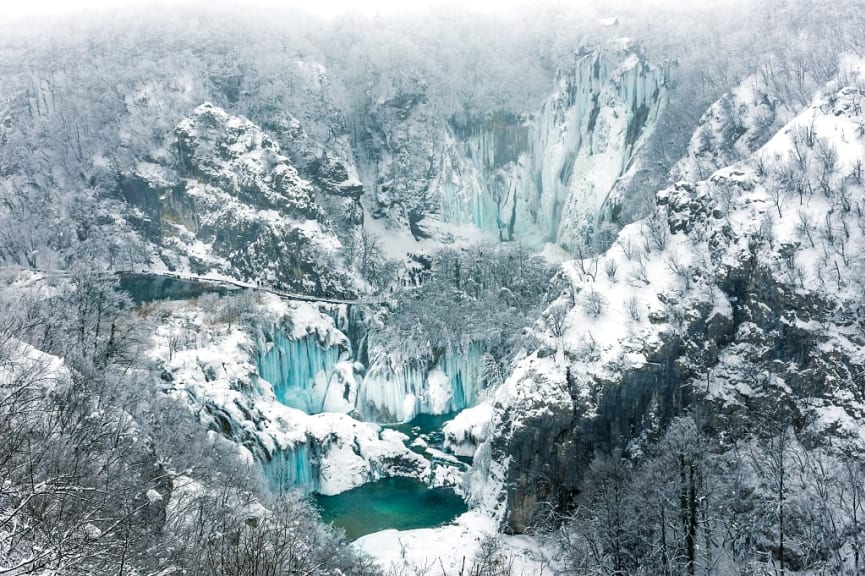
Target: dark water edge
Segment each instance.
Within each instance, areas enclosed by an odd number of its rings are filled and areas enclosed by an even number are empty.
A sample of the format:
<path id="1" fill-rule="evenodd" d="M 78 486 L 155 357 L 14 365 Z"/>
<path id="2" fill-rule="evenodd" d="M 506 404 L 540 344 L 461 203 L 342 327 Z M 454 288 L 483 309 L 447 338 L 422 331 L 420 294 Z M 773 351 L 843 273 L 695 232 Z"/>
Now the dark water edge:
<path id="1" fill-rule="evenodd" d="M 430 488 L 425 484 L 412 478 L 388 478 L 366 484 L 335 496 L 314 496 L 324 521 L 344 530 L 348 538 L 353 540 L 365 535 L 387 529 L 407 530 L 421 528 L 434 528 L 448 523 L 468 509 L 464 501 L 451 488 Z"/>
<path id="2" fill-rule="evenodd" d="M 444 435 L 442 431 L 443 426 L 459 414 L 459 412 L 452 412 L 440 415 L 418 414 L 409 422 L 397 424 L 385 425 L 386 428 L 390 428 L 407 435 L 409 439 L 406 443 L 410 449 L 419 454 L 426 457 L 425 448 L 412 445 L 413 441 L 418 438 L 422 438 L 428 446 L 444 451 Z M 463 456 L 453 456 L 468 467 L 472 464 L 472 458 Z"/>
<path id="3" fill-rule="evenodd" d="M 161 300 L 184 300 L 196 298 L 205 294 L 213 293 L 223 295 L 239 292 L 239 288 L 228 287 L 214 282 L 208 282 L 191 279 L 186 279 L 152 273 L 141 273 L 126 272 L 118 274 L 120 289 L 128 293 L 133 302 L 138 305 Z"/>

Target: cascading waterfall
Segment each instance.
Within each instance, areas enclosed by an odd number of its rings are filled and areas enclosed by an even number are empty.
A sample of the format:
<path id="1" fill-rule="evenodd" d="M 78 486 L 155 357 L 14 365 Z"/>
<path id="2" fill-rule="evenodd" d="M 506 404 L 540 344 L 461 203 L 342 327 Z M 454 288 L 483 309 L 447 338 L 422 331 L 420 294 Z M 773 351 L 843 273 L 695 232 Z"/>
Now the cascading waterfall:
<path id="1" fill-rule="evenodd" d="M 277 325 L 258 334 L 256 361 L 259 375 L 271 385 L 276 399 L 281 403 L 309 414 L 325 412 L 348 412 L 352 406 L 355 387 L 350 342 L 331 325 L 323 324 L 314 330 L 290 332 L 287 326 Z M 270 458 L 264 462 L 264 471 L 274 489 L 297 488 L 307 492 L 317 492 L 320 485 L 319 464 L 321 447 L 313 437 L 308 436 L 284 448 L 275 450 Z M 348 325 L 350 319 L 344 306 L 326 310 L 336 322 L 341 321 Z"/>
<path id="2" fill-rule="evenodd" d="M 459 224 L 471 223 L 483 230 L 495 233 L 503 240 L 523 240 L 533 243 L 554 242 L 570 248 L 593 234 L 611 194 L 629 169 L 642 138 L 651 133 L 656 119 L 665 104 L 665 68 L 648 65 L 633 53 L 622 62 L 601 50 L 580 56 L 573 67 L 559 75 L 559 90 L 545 102 L 538 113 L 530 117 L 499 115 L 453 128 L 438 181 L 443 221 Z"/>
<path id="3" fill-rule="evenodd" d="M 441 184 L 441 207 L 442 219 L 447 222 L 458 224 L 472 224 L 487 232 L 498 233 L 502 226 L 500 209 L 490 194 L 480 194 L 476 192 L 484 189 L 481 185 L 469 186 L 462 186 L 450 180 Z"/>
<path id="4" fill-rule="evenodd" d="M 365 420 L 384 422 L 398 422 L 410 420 L 418 411 L 419 398 L 425 387 L 427 368 L 412 360 L 396 360 L 386 353 L 375 358 L 366 374 L 358 394 L 358 410 Z"/>
<path id="5" fill-rule="evenodd" d="M 383 422 L 406 422 L 418 414 L 443 414 L 462 410 L 475 404 L 479 397 L 483 379 L 483 358 L 485 351 L 480 343 L 472 343 L 464 349 L 448 348 L 433 362 L 409 361 L 384 353 L 375 358 L 365 377 L 358 393 L 357 410 L 368 420 Z"/>
<path id="6" fill-rule="evenodd" d="M 337 365 L 341 359 L 344 351 L 340 346 L 324 346 L 314 334 L 298 339 L 289 338 L 284 329 L 276 328 L 268 336 L 270 341 L 265 343 L 263 335 L 259 343 L 256 361 L 260 376 L 272 384 L 277 401 L 312 415 L 326 410 L 330 394 L 342 395 L 343 392 L 334 381 Z"/>
<path id="7" fill-rule="evenodd" d="M 365 420 L 381 422 L 401 422 L 410 420 L 418 414 L 440 415 L 460 411 L 477 403 L 483 380 L 484 345 L 477 343 L 444 349 L 432 359 L 406 359 L 382 353 L 374 359 L 362 380 L 358 380 L 352 354 L 352 346 L 343 333 L 350 332 L 357 338 L 366 339 L 363 311 L 346 306 L 318 307 L 319 317 L 309 316 L 311 323 L 278 325 L 259 332 L 255 357 L 262 385 L 271 384 L 276 401 L 309 414 L 328 412 L 354 413 Z M 274 489 L 298 488 L 311 493 L 328 488 L 321 477 L 324 455 L 329 450 L 318 437 L 308 435 L 304 438 L 297 438 L 283 448 L 272 449 L 271 456 L 263 461 L 264 471 Z"/>
<path id="8" fill-rule="evenodd" d="M 317 458 L 312 455 L 308 440 L 307 443 L 299 443 L 276 452 L 269 461 L 265 462 L 264 467 L 265 475 L 270 481 L 274 489 L 279 490 L 293 488 L 300 489 L 308 493 L 317 491 L 319 475 Z"/>
<path id="9" fill-rule="evenodd" d="M 449 351 L 442 356 L 438 363 L 438 367 L 449 379 L 452 392 L 451 404 L 444 410 L 429 413 L 443 413 L 460 411 L 476 404 L 480 393 L 483 376 L 483 358 L 485 351 L 479 343 L 471 343 L 463 353 Z"/>
<path id="10" fill-rule="evenodd" d="M 465 127 L 453 127 L 462 144 L 452 135 L 448 135 L 446 149 L 452 152 L 444 156 L 438 184 L 433 185 L 439 189 L 441 201 L 441 216 L 444 221 L 456 224 L 471 224 L 485 231 L 498 235 L 501 240 L 513 240 L 508 206 L 512 204 L 514 183 L 520 176 L 514 169 L 520 151 L 527 146 L 527 128 L 519 118 L 507 114 L 494 117 L 489 123 L 471 124 Z M 468 158 L 469 166 L 464 165 Z"/>
<path id="11" fill-rule="evenodd" d="M 335 304 L 333 305 L 324 305 L 320 307 L 321 312 L 331 317 L 337 330 L 346 336 L 351 348 L 350 353 L 354 361 L 367 365 L 369 360 L 367 348 L 368 322 L 367 315 L 369 311 L 362 305 Z"/>

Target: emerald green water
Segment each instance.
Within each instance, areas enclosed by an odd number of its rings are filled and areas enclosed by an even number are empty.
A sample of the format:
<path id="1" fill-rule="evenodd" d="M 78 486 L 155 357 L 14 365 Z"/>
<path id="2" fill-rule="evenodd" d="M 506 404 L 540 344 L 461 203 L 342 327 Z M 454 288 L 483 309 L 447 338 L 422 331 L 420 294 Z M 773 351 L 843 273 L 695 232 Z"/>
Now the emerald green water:
<path id="1" fill-rule="evenodd" d="M 314 495 L 324 521 L 343 529 L 349 539 L 356 539 L 367 534 L 391 528 L 401 530 L 436 527 L 446 524 L 467 510 L 467 505 L 451 488 L 430 488 L 424 483 L 414 479 L 397 477 L 384 479 L 363 485 L 335 496 Z M 443 415 L 419 414 L 411 422 L 386 426 L 409 436 L 408 445 L 420 437 L 426 445 L 440 449 L 443 441 L 441 430 L 443 424 L 456 415 L 452 413 Z M 423 446 L 412 446 L 412 450 L 425 455 Z"/>
<path id="2" fill-rule="evenodd" d="M 392 528 L 400 530 L 437 527 L 446 524 L 467 510 L 467 506 L 460 497 L 448 488 L 428 488 L 426 484 L 410 478 L 386 478 L 373 483 L 369 483 L 334 496 L 314 495 L 321 512 L 323 520 L 343 529 L 349 539 L 353 540 L 370 533 Z"/>

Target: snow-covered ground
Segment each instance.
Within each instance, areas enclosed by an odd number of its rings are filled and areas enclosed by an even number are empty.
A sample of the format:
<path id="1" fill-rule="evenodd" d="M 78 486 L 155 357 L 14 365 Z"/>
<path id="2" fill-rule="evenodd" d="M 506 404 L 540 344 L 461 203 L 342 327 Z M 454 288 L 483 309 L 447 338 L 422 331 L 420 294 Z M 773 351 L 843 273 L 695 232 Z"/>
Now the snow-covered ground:
<path id="1" fill-rule="evenodd" d="M 555 574 L 550 566 L 550 551 L 542 545 L 539 540 L 528 536 L 509 536 L 498 534 L 495 521 L 477 511 L 469 511 L 459 517 L 451 524 L 436 528 L 401 531 L 395 530 L 386 530 L 367 535 L 357 540 L 354 545 L 371 556 L 384 570 L 393 570 L 398 573 L 405 569 L 409 574 L 422 573 L 437 576 L 463 573 L 477 561 L 484 547 L 496 541 L 498 558 L 511 565 L 511 575 L 516 576 L 542 576 Z"/>

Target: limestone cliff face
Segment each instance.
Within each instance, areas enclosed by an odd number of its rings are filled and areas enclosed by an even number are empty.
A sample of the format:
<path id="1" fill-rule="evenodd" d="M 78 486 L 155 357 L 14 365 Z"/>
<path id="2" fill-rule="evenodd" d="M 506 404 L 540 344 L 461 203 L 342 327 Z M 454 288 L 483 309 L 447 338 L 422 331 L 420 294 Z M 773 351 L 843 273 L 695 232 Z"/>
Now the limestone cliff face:
<path id="1" fill-rule="evenodd" d="M 296 218 L 316 218 L 320 213 L 314 200 L 312 187 L 298 175 L 297 169 L 281 154 L 279 145 L 267 134 L 248 120 L 234 116 L 206 102 L 178 124 L 174 132 L 178 174 L 182 178 L 208 184 L 255 208 L 280 211 Z"/>
<path id="2" fill-rule="evenodd" d="M 604 256 L 565 264 L 553 287 L 562 293 L 536 326 L 543 345 L 521 362 L 493 401 L 492 434 L 478 452 L 480 470 L 493 471 L 481 485 L 498 489 L 494 506 L 507 530 L 519 532 L 547 519 L 551 511 L 566 511 L 592 455 L 616 449 L 627 450 L 660 434 L 670 419 L 688 408 L 700 412 L 707 431 L 723 442 L 792 425 L 802 443 L 858 452 L 865 450 L 865 435 L 858 423 L 864 415 L 865 319 L 862 309 L 861 275 L 864 269 L 865 226 L 856 207 L 865 205 L 865 192 L 857 168 L 865 158 L 860 87 L 850 86 L 839 90 L 828 87 L 812 105 L 776 134 L 749 159 L 718 171 L 711 178 L 695 183 L 681 182 L 658 193 L 653 217 L 627 226 Z M 860 78 L 865 67 L 857 62 L 846 73 Z M 556 309 L 567 310 L 563 321 L 555 321 Z"/>
<path id="3" fill-rule="evenodd" d="M 600 50 L 579 55 L 571 68 L 560 72 L 554 92 L 537 111 L 501 111 L 466 121 L 438 118 L 435 108 L 422 93 L 404 95 L 373 106 L 358 140 L 361 162 L 368 174 L 366 180 L 374 198 L 373 214 L 410 229 L 416 236 L 431 235 L 433 220 L 457 226 L 471 224 L 501 240 L 523 240 L 537 245 L 548 241 L 570 248 L 599 234 L 599 224 L 615 207 L 617 196 L 640 161 L 640 151 L 666 104 L 666 69 L 648 64 L 637 53 Z"/>
<path id="4" fill-rule="evenodd" d="M 337 208 L 357 203 L 361 187 L 341 163 L 324 161 L 318 169 L 319 184 L 303 178 L 273 138 L 247 119 L 234 116 L 211 104 L 203 104 L 178 124 L 175 133 L 175 165 L 169 166 L 141 161 L 135 173 L 121 177 L 120 189 L 138 218 L 134 220 L 152 242 L 160 246 L 162 256 L 169 268 L 187 269 L 195 273 L 217 272 L 242 279 L 275 283 L 293 290 L 317 294 L 346 294 L 355 288 L 346 275 L 341 253 L 342 245 L 319 199 L 329 194 L 338 195 Z M 359 222 L 342 223 L 346 237 Z"/>
<path id="5" fill-rule="evenodd" d="M 622 446 L 623 441 L 646 432 L 680 412 L 690 399 L 680 386 L 681 373 L 674 364 L 679 352 L 677 343 L 673 342 L 651 352 L 645 365 L 616 377 L 599 376 L 591 382 L 581 381 L 565 368 L 564 373 L 557 370 L 551 358 L 534 358 L 528 361 L 538 367 L 529 370 L 528 378 L 538 378 L 546 387 L 552 382 L 550 374 L 545 372 L 550 368 L 561 379 L 554 384 L 562 390 L 553 402 L 520 402 L 518 407 L 501 405 L 495 420 L 497 430 L 506 432 L 502 435 L 498 453 L 505 456 L 508 463 L 503 497 L 507 507 L 503 525 L 504 530 L 518 533 L 547 522 L 551 513 L 567 511 L 569 503 L 579 489 L 583 474 L 596 451 L 606 451 Z M 587 384 L 592 387 L 588 401 L 580 397 L 583 392 L 577 389 Z"/>

